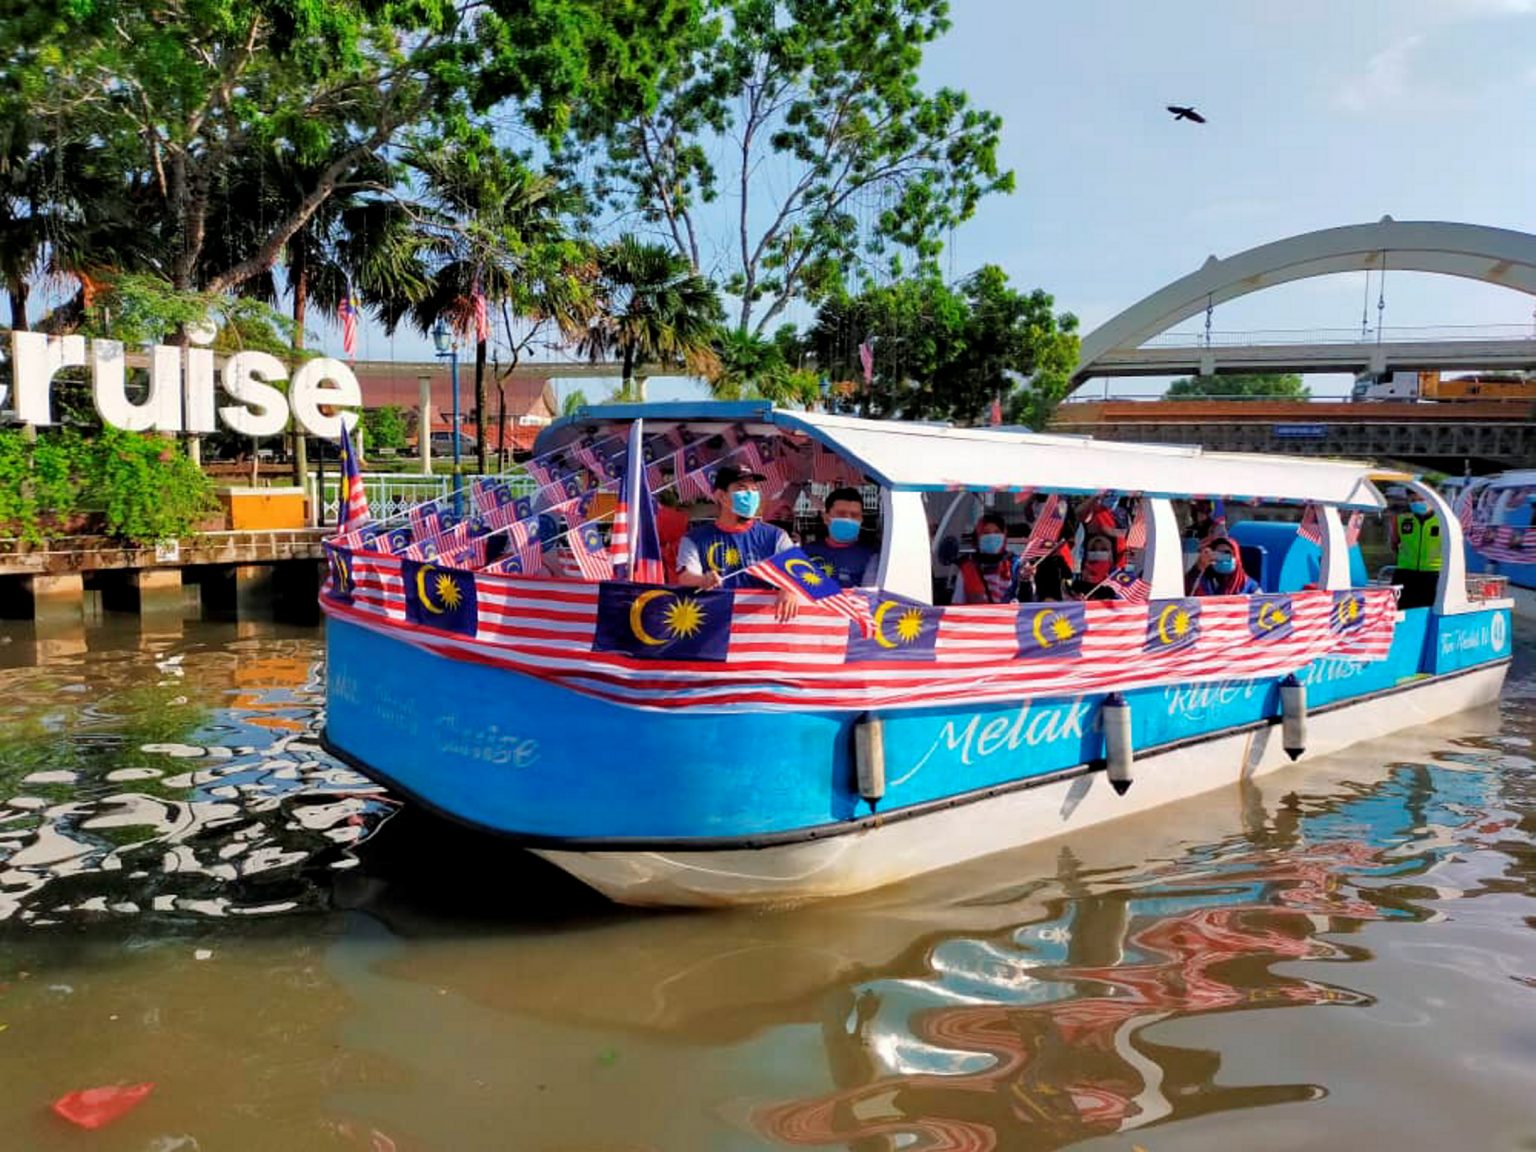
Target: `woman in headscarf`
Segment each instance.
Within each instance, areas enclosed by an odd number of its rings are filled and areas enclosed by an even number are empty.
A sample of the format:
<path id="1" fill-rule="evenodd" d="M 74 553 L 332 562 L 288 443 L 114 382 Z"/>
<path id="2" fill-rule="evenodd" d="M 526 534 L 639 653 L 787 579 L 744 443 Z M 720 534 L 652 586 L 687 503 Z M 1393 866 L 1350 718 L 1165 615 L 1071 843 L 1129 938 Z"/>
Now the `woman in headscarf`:
<path id="1" fill-rule="evenodd" d="M 1258 582 L 1247 575 L 1243 567 L 1240 550 L 1230 538 L 1223 536 L 1211 536 L 1203 542 L 1198 558 L 1189 578 L 1188 593 L 1198 596 L 1248 595 L 1261 591 Z"/>
<path id="2" fill-rule="evenodd" d="M 1117 566 L 1116 540 L 1106 533 L 1091 529 L 1084 539 L 1082 564 L 1076 578 L 1071 581 L 1070 592 L 1075 599 L 1120 599 L 1119 589 L 1107 581 Z"/>

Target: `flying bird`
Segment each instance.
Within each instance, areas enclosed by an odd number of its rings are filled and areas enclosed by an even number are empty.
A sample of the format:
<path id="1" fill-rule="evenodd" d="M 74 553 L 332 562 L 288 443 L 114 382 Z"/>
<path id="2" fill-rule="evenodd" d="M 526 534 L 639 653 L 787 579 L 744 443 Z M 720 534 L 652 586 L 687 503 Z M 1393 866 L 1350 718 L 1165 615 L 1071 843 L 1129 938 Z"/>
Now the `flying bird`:
<path id="1" fill-rule="evenodd" d="M 1166 110 L 1174 115 L 1175 120 L 1189 120 L 1193 122 L 1202 124 L 1206 123 L 1206 118 L 1198 112 L 1191 106 L 1177 106 L 1169 105 Z"/>

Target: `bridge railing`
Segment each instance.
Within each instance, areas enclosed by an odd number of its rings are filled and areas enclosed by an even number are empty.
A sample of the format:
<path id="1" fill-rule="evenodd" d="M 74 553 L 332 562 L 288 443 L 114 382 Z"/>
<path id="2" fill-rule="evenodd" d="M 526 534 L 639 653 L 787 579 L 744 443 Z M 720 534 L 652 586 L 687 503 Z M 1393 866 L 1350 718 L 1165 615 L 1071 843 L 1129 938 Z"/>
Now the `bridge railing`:
<path id="1" fill-rule="evenodd" d="M 403 517 L 417 504 L 450 496 L 453 491 L 453 477 L 449 475 L 429 475 L 402 473 L 363 473 L 364 488 L 368 496 L 371 516 L 376 521 L 391 520 Z M 323 490 L 317 495 L 318 479 L 312 475 L 310 490 L 310 506 L 322 509 L 323 523 L 330 525 L 336 524 L 340 505 L 338 476 L 329 474 L 325 477 Z M 532 495 L 536 486 L 530 477 L 498 477 L 509 480 L 515 495 Z M 463 488 L 468 490 L 475 481 L 482 478 L 479 474 L 462 475 Z"/>
<path id="2" fill-rule="evenodd" d="M 1140 344 L 1144 348 L 1240 347 L 1333 344 L 1337 345 L 1416 342 L 1452 342 L 1462 340 L 1536 340 L 1536 324 L 1505 324 L 1501 325 L 1458 325 L 1346 328 L 1279 329 L 1240 331 L 1169 331 L 1155 336 Z"/>

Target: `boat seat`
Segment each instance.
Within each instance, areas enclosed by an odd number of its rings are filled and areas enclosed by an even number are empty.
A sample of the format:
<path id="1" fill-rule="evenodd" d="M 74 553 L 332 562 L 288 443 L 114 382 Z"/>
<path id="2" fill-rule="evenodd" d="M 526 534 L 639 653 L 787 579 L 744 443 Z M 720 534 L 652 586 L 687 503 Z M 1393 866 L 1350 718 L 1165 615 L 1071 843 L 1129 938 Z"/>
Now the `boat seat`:
<path id="1" fill-rule="evenodd" d="M 1267 592 L 1275 591 L 1268 571 L 1268 550 L 1262 546 L 1254 544 L 1240 544 L 1239 548 L 1243 569 L 1251 577 L 1258 582 L 1262 589 Z"/>

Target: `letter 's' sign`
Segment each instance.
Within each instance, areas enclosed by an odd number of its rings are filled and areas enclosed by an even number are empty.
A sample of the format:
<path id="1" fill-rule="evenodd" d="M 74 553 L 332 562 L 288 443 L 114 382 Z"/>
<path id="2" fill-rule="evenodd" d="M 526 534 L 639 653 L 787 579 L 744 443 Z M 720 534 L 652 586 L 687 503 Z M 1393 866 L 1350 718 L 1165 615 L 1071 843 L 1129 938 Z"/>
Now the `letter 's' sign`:
<path id="1" fill-rule="evenodd" d="M 148 390 L 136 403 L 128 397 L 125 349 L 120 341 L 97 339 L 88 342 L 79 335 L 56 336 L 14 330 L 11 347 L 16 421 L 43 426 L 52 424 L 51 389 L 54 376 L 63 368 L 89 366 L 95 407 L 105 423 L 125 430 L 206 433 L 215 431 L 217 417 L 232 431 L 251 437 L 273 436 L 285 430 L 290 412 L 310 435 L 330 439 L 340 437 L 341 414 L 323 415 L 320 407 L 355 408 L 361 405 L 360 387 L 349 366 L 335 359 L 318 358 L 302 362 L 289 378 L 288 367 L 274 355 L 257 351 L 241 351 L 227 357 L 219 383 L 230 403 L 218 404 L 215 353 L 206 347 L 153 346 L 149 351 Z M 288 379 L 287 397 L 275 386 Z M 4 403 L 6 388 L 0 384 L 0 403 Z"/>

